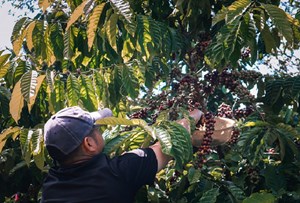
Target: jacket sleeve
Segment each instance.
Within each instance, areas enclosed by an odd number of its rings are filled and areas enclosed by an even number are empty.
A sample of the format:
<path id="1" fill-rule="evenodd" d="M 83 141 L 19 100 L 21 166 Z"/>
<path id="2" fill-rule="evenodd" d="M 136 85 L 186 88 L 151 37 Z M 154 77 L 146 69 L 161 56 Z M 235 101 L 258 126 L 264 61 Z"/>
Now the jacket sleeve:
<path id="1" fill-rule="evenodd" d="M 144 185 L 149 185 L 154 183 L 155 177 L 157 170 L 157 160 L 154 151 L 150 148 L 147 148 L 143 149 L 137 149 L 124 153 L 122 156 L 118 157 L 116 161 L 118 162 L 118 168 L 120 172 L 120 174 L 124 177 L 126 182 L 136 190 L 137 190 Z"/>

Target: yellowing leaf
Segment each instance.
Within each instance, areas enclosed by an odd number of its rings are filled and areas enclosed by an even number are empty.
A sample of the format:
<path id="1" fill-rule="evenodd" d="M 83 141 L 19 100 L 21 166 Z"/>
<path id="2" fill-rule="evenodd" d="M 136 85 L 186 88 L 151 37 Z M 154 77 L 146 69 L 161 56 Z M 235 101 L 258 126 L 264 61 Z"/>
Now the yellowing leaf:
<path id="1" fill-rule="evenodd" d="M 93 9 L 93 12 L 89 18 L 87 27 L 88 43 L 89 51 L 93 45 L 94 40 L 96 35 L 96 30 L 97 32 L 98 25 L 103 9 L 105 5 L 105 3 L 103 3 L 97 6 Z"/>
<path id="2" fill-rule="evenodd" d="M 6 75 L 8 70 L 10 66 L 10 63 L 5 64 L 4 66 L 0 67 L 0 78 L 2 78 Z"/>
<path id="3" fill-rule="evenodd" d="M 31 22 L 27 28 L 26 39 L 28 49 L 31 51 L 34 46 L 33 43 L 33 39 L 32 37 L 33 31 L 35 27 L 36 22 L 34 21 L 32 22 Z"/>
<path id="4" fill-rule="evenodd" d="M 38 3 L 39 6 L 42 10 L 44 14 L 46 10 L 51 4 L 53 2 L 50 0 L 39 0 Z"/>
<path id="5" fill-rule="evenodd" d="M 12 116 L 12 117 L 15 121 L 17 123 L 20 118 L 21 112 L 24 105 L 24 99 L 21 92 L 21 80 L 19 80 L 16 84 L 14 88 L 12 93 L 10 102 L 9 104 L 10 108 L 10 112 Z"/>
<path id="6" fill-rule="evenodd" d="M 2 133 L 0 135 L 0 152 L 1 152 L 6 142 L 7 138 L 13 134 L 17 134 L 18 136 L 18 133 L 15 133 L 20 131 L 20 128 L 18 127 L 11 127 L 7 129 Z"/>
<path id="7" fill-rule="evenodd" d="M 37 84 L 35 88 L 35 93 L 29 98 L 28 107 L 28 111 L 31 112 L 32 107 L 35 102 L 35 100 L 41 85 L 44 80 L 44 79 L 46 75 L 41 75 L 37 77 Z"/>
<path id="8" fill-rule="evenodd" d="M 244 126 L 247 127 L 252 127 L 256 125 L 256 123 L 254 122 L 247 122 L 247 124 L 246 122 Z"/>
<path id="9" fill-rule="evenodd" d="M 11 55 L 10 54 L 7 54 L 0 56 L 0 68 L 5 64 Z"/>
<path id="10" fill-rule="evenodd" d="M 135 124 L 131 121 L 131 120 L 123 118 L 111 117 L 107 117 L 96 121 L 96 124 L 103 125 L 137 125 Z"/>
<path id="11" fill-rule="evenodd" d="M 66 30 L 68 30 L 71 25 L 78 20 L 79 16 L 80 18 L 81 16 L 84 12 L 84 8 L 87 2 L 87 0 L 84 0 L 74 11 L 71 15 L 69 20 L 67 24 Z"/>
<path id="12" fill-rule="evenodd" d="M 23 29 L 21 34 L 20 35 L 13 43 L 13 50 L 16 55 L 18 55 L 22 47 L 24 39 L 26 35 L 27 34 L 26 29 Z"/>

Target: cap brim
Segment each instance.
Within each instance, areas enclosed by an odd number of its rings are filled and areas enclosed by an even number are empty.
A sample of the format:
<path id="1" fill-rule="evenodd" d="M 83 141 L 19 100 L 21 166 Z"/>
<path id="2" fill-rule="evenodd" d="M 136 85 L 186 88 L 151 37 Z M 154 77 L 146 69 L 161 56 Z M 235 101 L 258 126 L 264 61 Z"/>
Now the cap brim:
<path id="1" fill-rule="evenodd" d="M 111 110 L 107 108 L 104 108 L 104 109 L 93 112 L 90 113 L 91 116 L 94 120 L 95 121 L 108 117 L 112 117 L 113 115 Z"/>

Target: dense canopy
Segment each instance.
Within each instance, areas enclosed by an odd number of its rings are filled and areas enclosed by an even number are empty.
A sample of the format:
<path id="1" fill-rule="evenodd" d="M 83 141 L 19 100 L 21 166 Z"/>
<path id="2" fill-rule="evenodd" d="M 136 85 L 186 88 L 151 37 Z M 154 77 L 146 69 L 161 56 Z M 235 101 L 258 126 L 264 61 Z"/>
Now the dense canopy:
<path id="1" fill-rule="evenodd" d="M 300 83 L 298 72 L 291 74 L 290 69 L 297 70 L 300 65 L 296 55 L 300 40 L 299 1 L 239 0 L 233 1 L 191 0 L 55 0 L 23 1 L 9 0 L 13 5 L 22 9 L 36 10 L 38 14 L 33 18 L 21 17 L 14 26 L 11 37 L 12 49 L 0 51 L 0 180 L 0 202 L 10 202 L 12 197 L 21 201 L 38 201 L 42 180 L 52 162 L 43 146 L 43 125 L 51 115 L 64 107 L 78 105 L 89 111 L 104 107 L 112 108 L 115 117 L 100 121 L 108 127 L 102 129 L 106 142 L 105 152 L 110 156 L 118 155 L 127 150 L 149 146 L 156 138 L 161 142 L 164 152 L 174 157 L 167 168 L 158 173 L 155 185 L 144 187 L 136 197 L 136 202 L 294 202 L 300 201 L 299 147 L 300 137 L 298 124 Z M 220 145 L 214 144 L 214 117 L 226 117 L 236 121 L 230 140 Z M 207 126 L 201 146 L 193 147 L 190 136 L 200 125 Z M 204 122 L 196 124 L 189 120 L 188 111 L 200 108 L 205 114 Z M 174 121 L 183 118 L 188 118 L 190 127 L 190 133 Z M 267 66 L 272 74 L 263 74 L 260 69 Z M 274 67 L 274 61 L 278 61 L 279 67 Z"/>

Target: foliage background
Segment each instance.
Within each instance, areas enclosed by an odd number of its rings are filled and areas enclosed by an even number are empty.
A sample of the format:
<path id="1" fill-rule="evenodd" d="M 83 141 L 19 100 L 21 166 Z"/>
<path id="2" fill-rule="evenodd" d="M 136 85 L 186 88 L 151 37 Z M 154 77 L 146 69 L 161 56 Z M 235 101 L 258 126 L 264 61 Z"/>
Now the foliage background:
<path id="1" fill-rule="evenodd" d="M 227 1 L 137 0 L 111 0 L 107 1 L 77 0 L 56 1 L 52 0 L 26 1 L 10 0 L 16 6 L 33 8 L 38 5 L 38 14 L 33 18 L 23 17 L 15 25 L 11 36 L 12 50 L 0 52 L 0 107 L 1 117 L 0 152 L 1 201 L 35 201 L 39 199 L 42 180 L 52 163 L 43 144 L 43 124 L 54 113 L 67 106 L 79 105 L 89 111 L 94 111 L 101 107 L 110 107 L 117 118 L 101 121 L 109 127 L 104 133 L 107 145 L 105 151 L 109 156 L 115 156 L 126 150 L 147 146 L 156 138 L 162 143 L 164 152 L 175 157 L 166 169 L 158 173 L 155 185 L 142 188 L 136 198 L 137 202 L 299 202 L 299 130 L 298 125 L 300 80 L 298 74 L 291 74 L 289 68 L 299 68 L 299 62 L 293 54 L 299 47 L 299 1 Z M 236 135 L 228 143 L 218 146 L 211 145 L 211 129 L 207 130 L 205 142 L 198 148 L 190 146 L 190 134 L 194 131 L 196 124 L 190 121 L 191 133 L 172 121 L 188 117 L 187 111 L 197 107 L 209 115 L 226 116 L 237 120 Z M 264 75 L 255 70 L 257 63 L 266 63 L 273 71 L 273 75 Z M 280 67 L 273 68 L 268 59 L 274 57 L 278 59 Z M 221 111 L 222 102 L 227 104 L 227 114 Z M 257 88 L 257 95 L 249 94 L 252 88 Z"/>

